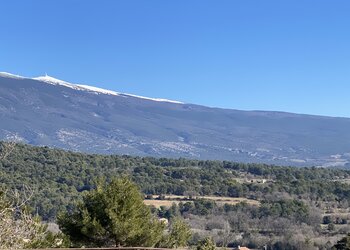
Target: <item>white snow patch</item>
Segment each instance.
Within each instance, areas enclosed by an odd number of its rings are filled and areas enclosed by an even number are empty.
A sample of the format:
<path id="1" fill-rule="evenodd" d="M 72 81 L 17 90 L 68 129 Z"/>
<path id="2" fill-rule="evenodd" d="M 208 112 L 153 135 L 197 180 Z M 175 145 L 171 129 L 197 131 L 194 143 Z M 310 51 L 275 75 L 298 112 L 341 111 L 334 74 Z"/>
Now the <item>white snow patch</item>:
<path id="1" fill-rule="evenodd" d="M 119 93 L 114 91 L 104 89 L 96 87 L 85 85 L 77 84 L 76 86 L 80 87 L 86 90 L 93 91 L 91 92 L 96 92 L 104 94 L 113 95 L 119 95 Z"/>
<path id="2" fill-rule="evenodd" d="M 118 96 L 120 95 L 122 96 L 138 98 L 153 101 L 162 102 L 166 102 L 180 104 L 185 104 L 182 102 L 165 99 L 159 98 L 152 98 L 136 95 L 124 93 L 120 93 L 115 91 L 109 90 L 104 89 L 87 85 L 79 84 L 74 84 L 60 80 L 50 76 L 46 75 L 45 76 L 41 76 L 33 78 L 31 79 L 55 85 L 59 85 L 71 88 L 76 90 L 87 91 L 92 92 L 98 94 L 102 94 Z"/>
<path id="3" fill-rule="evenodd" d="M 0 72 L 0 76 L 8 78 L 23 79 L 24 79 L 26 78 L 18 75 L 17 75 L 5 72 Z"/>
<path id="4" fill-rule="evenodd" d="M 178 104 L 185 104 L 182 102 L 160 98 L 153 98 L 136 95 L 133 94 L 121 93 L 115 91 L 109 90 L 104 89 L 92 86 L 81 84 L 75 84 L 71 83 L 52 77 L 48 75 L 31 78 L 21 76 L 5 72 L 0 72 L 0 76 L 9 78 L 22 79 L 30 79 L 39 81 L 54 85 L 58 85 L 70 88 L 75 90 L 86 91 L 91 92 L 97 94 L 102 94 L 118 96 L 138 98 L 153 101 L 162 102 L 166 102 Z"/>
<path id="5" fill-rule="evenodd" d="M 38 81 L 43 82 L 54 85 L 59 85 L 71 88 L 77 90 L 82 90 L 77 85 L 63 81 L 47 75 L 43 76 L 41 76 L 32 78 L 33 80 L 37 80 Z"/>
<path id="6" fill-rule="evenodd" d="M 185 104 L 182 102 L 171 100 L 159 98 L 151 98 L 137 95 L 129 94 L 122 93 L 123 95 L 132 97 L 144 99 L 153 101 L 162 102 L 166 102 L 178 104 Z"/>
<path id="7" fill-rule="evenodd" d="M 329 156 L 334 159 L 338 159 L 342 158 L 342 155 L 340 154 L 337 154 Z"/>
<path id="8" fill-rule="evenodd" d="M 178 141 L 183 142 L 185 141 L 185 138 L 180 136 L 178 137 Z"/>

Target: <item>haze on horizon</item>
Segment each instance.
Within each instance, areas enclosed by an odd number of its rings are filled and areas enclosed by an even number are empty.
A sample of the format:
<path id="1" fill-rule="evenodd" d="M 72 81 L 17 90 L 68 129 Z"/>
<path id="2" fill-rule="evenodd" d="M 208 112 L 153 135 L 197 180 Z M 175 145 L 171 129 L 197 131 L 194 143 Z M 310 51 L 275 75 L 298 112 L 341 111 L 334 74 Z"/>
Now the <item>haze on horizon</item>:
<path id="1" fill-rule="evenodd" d="M 62 0 L 58 2 L 38 0 L 29 2 L 15 0 L 2 3 L 3 12 L 0 17 L 1 39 L 0 71 L 31 77 L 48 74 L 68 82 L 86 84 L 117 91 L 145 96 L 163 98 L 210 106 L 248 110 L 269 110 L 311 114 L 350 117 L 349 105 L 350 79 L 350 35 L 348 31 L 350 27 L 350 3 L 344 0 L 335 2 L 325 1 L 276 1 L 213 1 L 103 1 L 95 2 Z"/>

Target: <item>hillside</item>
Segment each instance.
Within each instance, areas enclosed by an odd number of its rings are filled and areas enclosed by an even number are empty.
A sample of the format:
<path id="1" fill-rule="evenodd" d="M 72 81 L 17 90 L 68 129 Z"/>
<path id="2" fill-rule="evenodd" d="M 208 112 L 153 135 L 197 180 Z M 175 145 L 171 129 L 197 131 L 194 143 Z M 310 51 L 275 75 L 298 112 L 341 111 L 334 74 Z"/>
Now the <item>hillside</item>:
<path id="1" fill-rule="evenodd" d="M 219 245 L 234 244 L 242 244 L 257 248 L 262 247 L 266 244 L 273 245 L 278 249 L 286 249 L 290 246 L 296 247 L 290 249 L 305 249 L 311 242 L 315 247 L 332 246 L 350 230 L 350 210 L 348 205 L 350 201 L 350 171 L 337 169 L 281 167 L 262 164 L 248 164 L 225 161 L 209 161 L 178 159 L 108 155 L 92 155 L 72 152 L 44 147 L 35 147 L 18 143 L 5 158 L 0 157 L 0 190 L 29 189 L 33 191 L 33 195 L 30 199 L 29 208 L 34 213 L 38 213 L 46 221 L 55 222 L 58 214 L 65 211 L 72 211 L 85 194 L 95 188 L 95 180 L 104 178 L 109 182 L 112 178 L 126 176 L 132 180 L 146 196 L 145 203 L 151 205 L 151 210 L 154 216 L 170 220 L 176 217 L 182 217 L 190 225 L 193 235 L 190 244 L 195 244 L 206 236 L 213 237 Z M 0 142 L 0 155 L 3 155 L 4 144 Z"/>
<path id="2" fill-rule="evenodd" d="M 350 158 L 350 119 L 314 116 L 278 112 L 246 111 L 212 108 L 168 100 L 142 97 L 110 91 L 84 85 L 76 85 L 49 77 L 28 78 L 0 73 L 0 140 L 16 136 L 23 142 L 34 145 L 44 145 L 81 152 L 107 154 L 125 154 L 137 156 L 170 157 L 174 158 L 183 157 L 195 159 L 212 159 L 300 166 L 347 166 Z"/>
<path id="3" fill-rule="evenodd" d="M 60 210 L 69 209 L 70 205 L 80 200 L 83 192 L 92 189 L 96 180 L 103 177 L 108 181 L 113 177 L 127 175 L 139 186 L 143 193 L 157 195 L 161 194 L 214 196 L 250 198 L 256 200 L 263 200 L 274 195 L 279 196 L 284 193 L 290 197 L 303 198 L 314 201 L 321 200 L 332 202 L 338 200 L 345 202 L 350 202 L 350 197 L 349 193 L 350 187 L 347 183 L 350 177 L 350 171 L 333 169 L 280 167 L 260 164 L 246 164 L 223 161 L 208 161 L 176 159 L 122 156 L 113 155 L 109 156 L 99 155 L 92 155 L 77 153 L 43 147 L 34 147 L 26 145 L 16 145 L 13 151 L 6 158 L 0 161 L 0 184 L 6 187 L 22 189 L 23 185 L 30 187 L 34 190 L 34 195 L 30 205 L 46 219 L 53 219 Z"/>

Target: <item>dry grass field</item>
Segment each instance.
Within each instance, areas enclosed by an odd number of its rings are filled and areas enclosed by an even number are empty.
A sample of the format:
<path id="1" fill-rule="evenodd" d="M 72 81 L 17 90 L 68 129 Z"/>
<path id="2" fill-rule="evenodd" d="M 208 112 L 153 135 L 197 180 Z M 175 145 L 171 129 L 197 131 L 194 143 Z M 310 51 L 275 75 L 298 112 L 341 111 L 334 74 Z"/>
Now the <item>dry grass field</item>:
<path id="1" fill-rule="evenodd" d="M 196 199 L 202 199 L 215 201 L 218 205 L 222 205 L 226 204 L 235 205 L 242 202 L 245 202 L 251 205 L 260 206 L 260 201 L 244 198 L 223 197 L 209 196 L 195 196 L 191 199 L 190 200 L 188 196 L 170 195 L 165 195 L 162 200 L 156 199 L 160 196 L 155 195 L 152 199 L 145 199 L 144 202 L 147 205 L 152 205 L 158 208 L 162 206 L 169 207 L 173 204 L 173 203 L 178 204 L 181 202 L 191 202 Z"/>
<path id="2" fill-rule="evenodd" d="M 174 200 L 144 200 L 144 203 L 147 205 L 152 205 L 157 208 L 160 208 L 162 206 L 167 207 L 171 207 L 173 203 L 178 204 L 182 201 Z"/>

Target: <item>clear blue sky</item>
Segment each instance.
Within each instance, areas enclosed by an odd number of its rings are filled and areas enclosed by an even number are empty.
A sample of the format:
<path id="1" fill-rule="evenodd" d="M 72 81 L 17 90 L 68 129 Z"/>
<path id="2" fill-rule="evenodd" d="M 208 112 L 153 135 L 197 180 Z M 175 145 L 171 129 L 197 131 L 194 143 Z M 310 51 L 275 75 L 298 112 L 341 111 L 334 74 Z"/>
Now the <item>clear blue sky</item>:
<path id="1" fill-rule="evenodd" d="M 249 110 L 276 110 L 303 113 L 350 117 L 350 0 L 274 0 L 218 0 L 162 0 L 116 1 L 98 0 L 94 1 L 80 0 L 35 0 L 29 1 L 5 0 L 0 2 L 0 70 L 27 76 L 37 76 L 45 73 L 75 83 L 84 83 L 118 91 L 153 97 L 161 97 L 210 106 Z"/>

